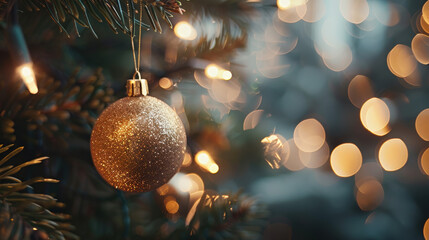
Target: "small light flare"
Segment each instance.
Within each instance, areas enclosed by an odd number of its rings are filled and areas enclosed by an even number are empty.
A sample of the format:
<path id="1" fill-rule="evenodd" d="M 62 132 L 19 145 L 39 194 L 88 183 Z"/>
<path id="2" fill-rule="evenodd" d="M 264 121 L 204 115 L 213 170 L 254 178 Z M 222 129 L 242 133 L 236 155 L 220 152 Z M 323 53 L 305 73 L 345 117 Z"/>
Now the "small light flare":
<path id="1" fill-rule="evenodd" d="M 342 15 L 345 19 L 351 23 L 358 24 L 362 23 L 368 17 L 369 13 L 369 6 L 367 1 L 365 0 L 340 0 L 340 11 Z"/>
<path id="2" fill-rule="evenodd" d="M 352 176 L 358 172 L 362 165 L 362 155 L 359 149 L 355 144 L 351 143 L 345 143 L 338 146 L 332 151 L 330 161 L 332 169 L 337 176 L 342 177 L 348 177 Z"/>
<path id="3" fill-rule="evenodd" d="M 394 171 L 398 170 L 403 167 L 406 163 L 408 158 L 408 152 L 407 147 L 401 139 L 397 138 L 393 138 L 386 141 L 380 147 L 378 156 L 380 163 L 384 170 L 389 171 Z"/>
<path id="4" fill-rule="evenodd" d="M 415 123 L 415 127 L 417 132 L 420 137 L 421 138 L 426 141 L 429 141 L 429 108 L 427 108 L 420 112 L 417 117 Z"/>
<path id="5" fill-rule="evenodd" d="M 368 77 L 361 75 L 356 75 L 350 82 L 348 86 L 348 96 L 351 102 L 355 107 L 360 108 L 365 102 L 366 101 L 374 96 L 374 94 L 371 83 L 370 79 Z"/>
<path id="6" fill-rule="evenodd" d="M 38 93 L 38 88 L 37 86 L 35 74 L 32 65 L 32 63 L 27 63 L 22 65 L 17 68 L 17 71 L 22 79 L 27 88 L 31 94 L 35 94 Z"/>
<path id="7" fill-rule="evenodd" d="M 283 165 L 289 158 L 290 152 L 290 148 L 287 140 L 282 136 L 278 134 L 273 134 L 271 135 L 266 137 L 261 140 L 264 149 L 264 153 L 265 159 L 269 166 L 273 169 L 279 169 L 281 165 Z"/>
<path id="8" fill-rule="evenodd" d="M 388 107 L 386 103 L 382 100 L 378 98 L 371 98 L 364 103 L 360 111 L 360 119 L 364 127 L 372 133 L 379 136 L 387 134 L 389 132 L 386 128 L 390 120 L 390 112 Z"/>
<path id="9" fill-rule="evenodd" d="M 176 24 L 174 28 L 174 33 L 175 31 L 176 36 L 184 40 L 192 40 L 196 39 L 197 35 L 198 35 L 196 30 L 195 29 L 192 25 L 185 21 L 181 21 Z"/>
<path id="10" fill-rule="evenodd" d="M 214 161 L 208 152 L 204 150 L 200 151 L 195 155 L 195 162 L 203 169 L 213 174 L 217 173 L 219 171 L 219 167 Z"/>

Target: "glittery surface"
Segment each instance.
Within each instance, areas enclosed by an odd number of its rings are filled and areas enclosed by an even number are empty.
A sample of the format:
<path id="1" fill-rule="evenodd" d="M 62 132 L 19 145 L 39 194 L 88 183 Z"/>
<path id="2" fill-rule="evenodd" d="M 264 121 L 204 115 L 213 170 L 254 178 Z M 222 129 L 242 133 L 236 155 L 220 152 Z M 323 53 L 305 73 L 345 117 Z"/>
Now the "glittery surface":
<path id="1" fill-rule="evenodd" d="M 179 169 L 183 161 L 186 147 L 186 134 L 182 122 L 173 109 L 163 102 L 153 97 L 147 96 L 141 97 L 125 97 L 112 104 L 101 114 L 94 127 L 91 137 L 91 153 L 95 167 L 102 177 L 110 184 L 116 188 L 130 192 L 141 192 L 150 191 L 168 182 Z"/>

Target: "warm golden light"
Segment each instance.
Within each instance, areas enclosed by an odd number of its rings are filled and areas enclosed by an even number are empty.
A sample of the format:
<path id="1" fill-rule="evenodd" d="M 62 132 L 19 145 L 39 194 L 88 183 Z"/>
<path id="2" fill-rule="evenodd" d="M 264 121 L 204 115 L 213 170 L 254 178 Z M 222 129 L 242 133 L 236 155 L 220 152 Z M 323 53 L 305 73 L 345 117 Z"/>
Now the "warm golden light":
<path id="1" fill-rule="evenodd" d="M 205 68 L 205 72 L 206 76 L 213 79 L 218 77 L 219 73 L 221 70 L 222 69 L 218 66 L 214 64 L 210 64 Z"/>
<path id="2" fill-rule="evenodd" d="M 398 44 L 390 51 L 387 57 L 387 64 L 389 68 L 390 71 L 395 75 L 399 77 L 404 78 L 412 74 L 415 70 L 417 66 L 416 60 L 413 54 L 411 49 L 407 46 L 400 44 Z"/>
<path id="3" fill-rule="evenodd" d="M 27 88 L 31 94 L 36 94 L 38 91 L 38 89 L 35 74 L 31 63 L 27 63 L 22 65 L 17 68 L 17 71 L 22 79 Z"/>
<path id="4" fill-rule="evenodd" d="M 352 23 L 357 24 L 361 23 L 368 17 L 369 13 L 369 6 L 367 1 L 365 0 L 340 0 L 340 11 L 343 17 L 348 21 Z"/>
<path id="5" fill-rule="evenodd" d="M 411 46 L 412 51 L 415 57 L 421 64 L 425 64 L 425 65 L 429 64 L 429 38 L 428 36 L 424 34 L 419 33 L 417 34 L 416 34 L 412 41 Z"/>
<path id="6" fill-rule="evenodd" d="M 219 171 L 219 167 L 214 161 L 208 152 L 204 150 L 200 151 L 195 155 L 195 162 L 203 169 L 213 174 L 217 173 Z"/>
<path id="7" fill-rule="evenodd" d="M 309 0 L 306 5 L 306 11 L 302 19 L 303 20 L 311 23 L 319 21 L 324 15 L 326 11 L 325 9 L 325 5 L 323 1 L 324 0 Z M 297 9 L 300 11 L 301 11 L 301 9 Z"/>
<path id="8" fill-rule="evenodd" d="M 223 71 L 222 75 L 222 79 L 225 80 L 230 80 L 232 77 L 232 73 L 230 71 L 226 70 L 224 71 Z"/>
<path id="9" fill-rule="evenodd" d="M 307 7 L 305 3 L 306 1 L 291 0 L 289 1 L 285 0 L 281 0 L 279 1 L 284 2 L 284 6 L 279 8 L 277 15 L 280 20 L 287 23 L 293 23 L 297 22 L 303 18 L 306 14 L 307 10 Z M 288 1 L 291 4 L 287 5 Z"/>
<path id="10" fill-rule="evenodd" d="M 389 171 L 394 171 L 398 170 L 403 167 L 406 163 L 408 158 L 408 152 L 407 147 L 402 140 L 398 138 L 393 138 L 395 139 L 390 139 L 384 142 L 380 147 L 378 156 L 380 163 L 384 170 Z"/>
<path id="11" fill-rule="evenodd" d="M 369 211 L 373 210 L 381 204 L 384 198 L 384 191 L 382 185 L 376 180 L 372 179 L 367 181 L 366 181 L 359 186 L 357 187 L 356 198 L 357 203 L 360 209 L 364 211 Z"/>
<path id="12" fill-rule="evenodd" d="M 425 174 L 429 176 L 429 148 L 428 148 L 421 154 L 420 159 L 420 165 L 421 171 Z"/>
<path id="13" fill-rule="evenodd" d="M 425 240 L 428 240 L 429 238 L 429 218 L 428 218 L 425 223 L 423 229 L 423 233 Z"/>
<path id="14" fill-rule="evenodd" d="M 349 143 L 345 143 L 338 146 L 332 151 L 330 161 L 332 169 L 337 176 L 344 177 L 348 177 L 352 176 L 358 172 L 361 167 L 362 163 L 362 157 L 361 153 L 359 149 L 355 144 Z"/>
<path id="15" fill-rule="evenodd" d="M 390 117 L 390 112 L 388 107 L 386 103 L 382 100 L 378 98 L 371 98 L 364 103 L 360 111 L 360 119 L 364 127 L 372 133 L 376 135 L 384 135 L 388 133 L 388 130 L 384 131 L 389 123 Z"/>
<path id="16" fill-rule="evenodd" d="M 166 209 L 168 213 L 173 214 L 177 213 L 179 209 L 179 205 L 174 197 L 168 196 L 170 197 L 165 198 L 164 202 L 165 204 L 165 209 Z"/>
<path id="17" fill-rule="evenodd" d="M 415 123 L 415 127 L 418 134 L 423 140 L 428 141 L 429 141 L 429 108 L 427 108 L 420 112 L 417 117 Z"/>
<path id="18" fill-rule="evenodd" d="M 174 28 L 174 33 L 175 31 L 176 36 L 184 40 L 192 40 L 196 39 L 197 35 L 198 35 L 197 32 L 194 27 L 187 22 L 183 21 L 181 21 L 176 24 Z"/>
<path id="19" fill-rule="evenodd" d="M 294 131 L 294 141 L 296 145 L 301 151 L 308 152 L 314 152 L 321 148 L 325 140 L 325 131 L 323 127 L 320 122 L 313 118 L 307 119 L 300 122 L 296 127 Z"/>
<path id="20" fill-rule="evenodd" d="M 365 102 L 366 101 L 374 96 L 374 95 L 370 80 L 368 77 L 361 75 L 356 75 L 350 82 L 348 86 L 348 96 L 352 104 L 358 108 L 360 108 Z"/>
<path id="21" fill-rule="evenodd" d="M 173 84 L 172 80 L 166 77 L 164 77 L 160 79 L 159 82 L 159 86 L 164 89 L 168 89 L 172 87 L 173 85 Z"/>
<path id="22" fill-rule="evenodd" d="M 309 0 L 277 0 L 277 4 L 278 8 L 282 10 L 287 9 L 294 7 L 300 6 L 306 4 L 306 2 Z"/>
<path id="23" fill-rule="evenodd" d="M 422 8 L 422 17 L 426 23 L 429 23 L 429 1 L 426 1 Z"/>

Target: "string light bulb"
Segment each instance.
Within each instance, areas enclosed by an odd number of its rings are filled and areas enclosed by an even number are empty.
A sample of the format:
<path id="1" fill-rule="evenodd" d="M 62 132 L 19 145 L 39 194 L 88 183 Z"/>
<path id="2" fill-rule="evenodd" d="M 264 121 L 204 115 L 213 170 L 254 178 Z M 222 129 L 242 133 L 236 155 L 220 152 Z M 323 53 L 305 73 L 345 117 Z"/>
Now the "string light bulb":
<path id="1" fill-rule="evenodd" d="M 204 150 L 203 150 L 201 151 L 200 151 L 196 154 L 195 159 L 196 163 L 203 169 L 213 174 L 217 173 L 219 171 L 219 167 L 214 161 L 208 152 Z"/>
<path id="2" fill-rule="evenodd" d="M 224 69 L 221 67 L 215 64 L 210 64 L 206 66 L 205 70 L 205 74 L 208 78 L 215 79 L 220 79 L 228 81 L 229 80 L 232 78 L 232 73 L 228 70 Z"/>
<path id="3" fill-rule="evenodd" d="M 35 94 L 38 93 L 38 88 L 37 86 L 35 74 L 32 65 L 32 63 L 27 63 L 20 65 L 17 69 L 18 74 L 19 74 L 27 88 L 31 94 Z"/>
<path id="4" fill-rule="evenodd" d="M 174 31 L 177 37 L 184 40 L 192 40 L 196 39 L 197 35 L 198 35 L 196 30 L 195 29 L 192 25 L 185 21 L 181 21 L 176 24 L 174 28 Z"/>

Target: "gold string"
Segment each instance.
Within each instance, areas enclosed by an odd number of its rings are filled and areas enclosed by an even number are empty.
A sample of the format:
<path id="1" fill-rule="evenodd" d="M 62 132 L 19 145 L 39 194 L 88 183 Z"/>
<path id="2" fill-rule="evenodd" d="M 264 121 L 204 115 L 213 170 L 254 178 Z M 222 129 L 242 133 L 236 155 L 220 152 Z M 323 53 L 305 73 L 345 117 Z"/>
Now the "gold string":
<path id="1" fill-rule="evenodd" d="M 134 80 L 136 75 L 138 75 L 139 79 L 141 79 L 141 75 L 139 71 L 140 67 L 141 53 L 141 46 L 142 28 L 141 24 L 142 20 L 142 10 L 143 6 L 142 5 L 142 1 L 140 0 L 139 3 L 139 30 L 138 49 L 137 58 L 136 58 L 134 42 L 134 17 L 133 19 L 130 13 L 130 9 L 129 2 L 127 2 L 127 9 L 129 17 L 129 24 L 131 43 L 133 55 L 133 58 L 135 70 L 133 77 Z"/>

